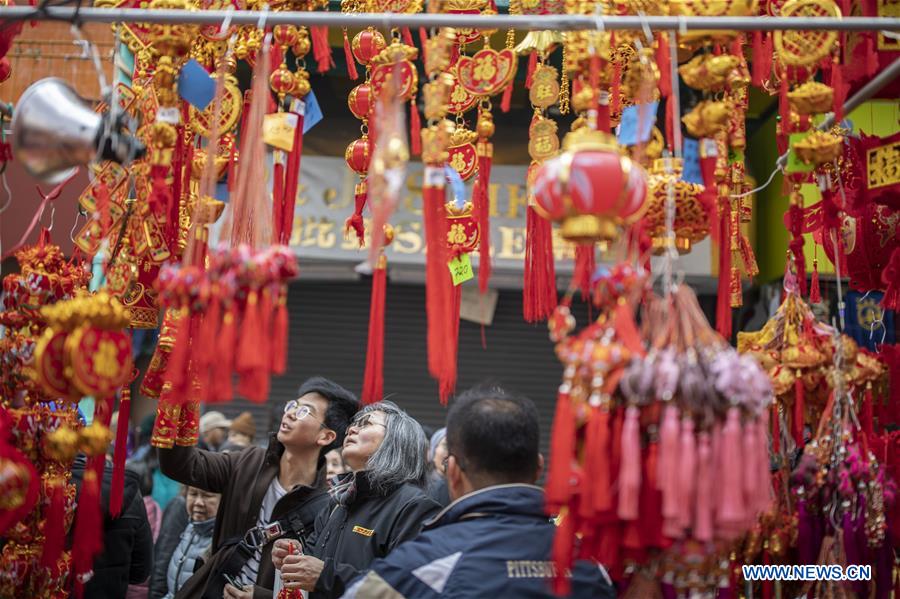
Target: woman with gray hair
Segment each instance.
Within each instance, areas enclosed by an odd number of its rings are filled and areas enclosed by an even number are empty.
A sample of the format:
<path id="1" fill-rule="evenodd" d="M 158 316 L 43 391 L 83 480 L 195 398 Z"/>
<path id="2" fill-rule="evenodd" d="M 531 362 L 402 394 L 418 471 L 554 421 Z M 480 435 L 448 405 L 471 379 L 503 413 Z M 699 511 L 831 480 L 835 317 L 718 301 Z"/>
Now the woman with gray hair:
<path id="1" fill-rule="evenodd" d="M 365 407 L 355 415 L 344 440 L 342 455 L 351 472 L 343 475 L 331 492 L 332 500 L 328 509 L 320 513 L 306 547 L 299 548 L 297 542 L 284 539 L 277 540 L 271 554 L 275 567 L 280 570 L 282 583 L 286 588 L 310 591 L 310 599 L 340 598 L 348 584 L 377 558 L 385 557 L 399 544 L 416 536 L 423 522 L 439 511 L 439 506 L 425 494 L 427 440 L 420 424 L 392 402 L 382 401 Z"/>

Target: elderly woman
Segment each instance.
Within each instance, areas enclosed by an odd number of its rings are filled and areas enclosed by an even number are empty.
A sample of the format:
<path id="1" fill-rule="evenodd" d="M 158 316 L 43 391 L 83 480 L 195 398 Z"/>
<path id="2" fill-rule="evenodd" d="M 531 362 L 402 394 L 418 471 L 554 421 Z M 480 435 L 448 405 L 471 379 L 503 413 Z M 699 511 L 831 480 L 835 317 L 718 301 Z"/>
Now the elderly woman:
<path id="1" fill-rule="evenodd" d="M 276 568 L 280 568 L 282 584 L 287 588 L 311 591 L 310 599 L 322 599 L 340 597 L 351 580 L 368 568 L 372 561 L 385 556 L 399 544 L 416 536 L 423 522 L 438 512 L 440 506 L 425 495 L 426 455 L 426 438 L 420 424 L 391 402 L 385 401 L 365 406 L 354 418 L 344 439 L 342 457 L 351 471 L 341 476 L 338 483 L 331 491 L 331 505 L 318 516 L 314 531 L 301 555 L 297 551 L 288 556 L 288 546 L 298 549 L 298 543 L 283 539 L 276 542 L 271 555 Z"/>

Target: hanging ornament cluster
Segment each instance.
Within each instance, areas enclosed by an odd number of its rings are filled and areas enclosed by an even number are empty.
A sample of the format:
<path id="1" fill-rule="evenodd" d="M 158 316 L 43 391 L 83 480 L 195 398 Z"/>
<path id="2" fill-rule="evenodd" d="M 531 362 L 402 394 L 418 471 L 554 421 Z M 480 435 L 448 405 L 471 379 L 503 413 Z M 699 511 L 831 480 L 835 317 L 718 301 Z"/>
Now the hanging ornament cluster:
<path id="1" fill-rule="evenodd" d="M 171 350 L 166 362 L 164 380 L 152 441 L 155 446 L 190 445 L 196 443 L 199 402 L 227 402 L 233 397 L 232 374 L 238 374 L 237 393 L 257 403 L 268 399 L 270 373 L 281 374 L 286 368 L 287 333 L 286 282 L 297 275 L 296 259 L 290 251 L 280 245 L 255 251 L 246 246 L 230 249 L 217 249 L 210 252 L 208 270 L 190 266 L 168 265 L 161 271 L 157 284 L 161 302 L 174 317 Z"/>

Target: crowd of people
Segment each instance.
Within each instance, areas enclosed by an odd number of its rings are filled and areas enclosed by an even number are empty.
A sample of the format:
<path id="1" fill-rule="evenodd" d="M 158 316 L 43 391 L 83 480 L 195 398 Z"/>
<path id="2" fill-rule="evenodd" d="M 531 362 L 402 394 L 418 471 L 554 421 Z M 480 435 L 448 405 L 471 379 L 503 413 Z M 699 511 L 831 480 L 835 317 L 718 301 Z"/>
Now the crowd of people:
<path id="1" fill-rule="evenodd" d="M 256 445 L 256 429 L 250 412 L 231 420 L 213 410 L 200 419 L 200 442 L 194 447 L 151 448 L 148 444 L 153 418 L 142 421 L 128 466 L 123 514 L 118 519 L 106 518 L 105 548 L 95 561 L 95 574 L 86 588 L 86 597 L 150 599 L 254 599 L 276 597 L 282 589 L 308 599 L 352 598 L 392 599 L 446 597 L 553 597 L 550 584 L 555 572 L 550 555 L 555 525 L 545 510 L 543 490 L 536 483 L 543 468 L 537 410 L 531 401 L 497 386 L 479 386 L 463 393 L 451 402 L 445 427 L 427 434 L 426 429 L 393 402 L 385 401 L 362 406 L 352 392 L 323 377 L 308 379 L 285 406 L 278 428 Z M 573 597 L 615 597 L 614 587 L 601 564 L 580 562 L 569 573 Z"/>

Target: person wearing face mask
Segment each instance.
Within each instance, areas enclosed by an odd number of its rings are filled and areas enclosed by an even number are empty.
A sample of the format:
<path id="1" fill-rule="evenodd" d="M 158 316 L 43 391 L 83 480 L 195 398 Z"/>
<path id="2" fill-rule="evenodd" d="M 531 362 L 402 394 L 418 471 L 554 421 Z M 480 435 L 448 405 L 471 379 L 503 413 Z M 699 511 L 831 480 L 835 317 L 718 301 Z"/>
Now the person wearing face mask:
<path id="1" fill-rule="evenodd" d="M 397 545 L 417 535 L 423 522 L 439 511 L 439 506 L 424 493 L 426 470 L 426 438 L 420 424 L 390 401 L 382 401 L 365 407 L 355 416 L 344 440 L 342 456 L 351 471 L 341 476 L 331 491 L 331 505 L 317 517 L 314 533 L 301 548 L 304 554 L 288 554 L 290 541 L 283 539 L 276 541 L 272 554 L 273 563 L 281 572 L 284 588 L 308 590 L 310 599 L 325 599 L 341 596 L 349 582 L 367 568 L 374 559 L 388 555 Z"/>
<path id="2" fill-rule="evenodd" d="M 180 536 L 180 540 L 168 564 L 166 580 L 166 593 L 163 599 L 172 599 L 177 591 L 186 583 L 203 559 L 212 542 L 213 530 L 215 523 L 215 518 L 220 502 L 220 495 L 194 487 L 188 487 L 186 495 L 186 508 L 190 521 Z"/>

